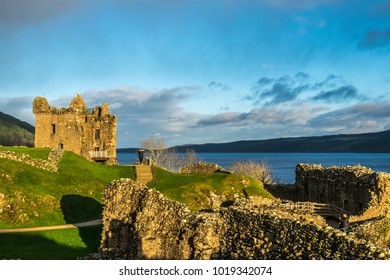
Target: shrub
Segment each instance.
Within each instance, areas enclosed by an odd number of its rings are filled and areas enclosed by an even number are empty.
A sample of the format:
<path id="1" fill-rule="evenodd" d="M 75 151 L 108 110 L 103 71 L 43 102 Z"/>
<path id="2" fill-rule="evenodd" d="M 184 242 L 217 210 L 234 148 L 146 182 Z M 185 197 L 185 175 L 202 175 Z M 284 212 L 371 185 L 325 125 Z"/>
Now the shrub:
<path id="1" fill-rule="evenodd" d="M 260 162 L 258 162 L 250 160 L 251 161 L 240 161 L 234 162 L 230 168 L 230 170 L 238 174 L 240 174 L 252 177 L 260 181 L 264 184 L 271 184 L 275 182 L 274 177 L 269 166 L 267 161 L 264 160 Z"/>

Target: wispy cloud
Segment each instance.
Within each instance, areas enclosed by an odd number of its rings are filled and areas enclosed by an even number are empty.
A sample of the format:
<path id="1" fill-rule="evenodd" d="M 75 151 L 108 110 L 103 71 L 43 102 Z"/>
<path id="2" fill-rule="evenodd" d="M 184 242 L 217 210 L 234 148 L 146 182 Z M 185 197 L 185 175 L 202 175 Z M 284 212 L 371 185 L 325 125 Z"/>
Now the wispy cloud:
<path id="1" fill-rule="evenodd" d="M 91 0 L 58 0 L 54 1 L 50 0 L 14 0 L 10 1 L 0 1 L 0 24 L 4 24 L 10 26 L 17 26 L 25 24 L 39 24 L 48 20 L 54 19 L 60 15 L 64 14 L 75 9 L 84 3 Z"/>
<path id="2" fill-rule="evenodd" d="M 298 73 L 293 77 L 288 76 L 290 75 L 286 75 L 276 79 L 264 77 L 260 78 L 254 85 L 252 88 L 252 95 L 246 96 L 246 99 L 254 101 L 254 104 L 257 105 L 261 103 L 265 104 L 266 106 L 273 105 L 295 100 L 299 95 L 310 87 L 309 80 L 309 76 L 305 73 Z"/>
<path id="3" fill-rule="evenodd" d="M 379 103 L 375 103 L 369 102 L 358 104 L 352 106 L 322 114 L 319 115 L 308 122 L 308 126 L 315 128 L 320 131 L 335 133 L 362 133 L 370 131 L 378 131 L 384 129 L 389 122 L 390 124 L 390 103 L 386 101 Z"/>
<path id="4" fill-rule="evenodd" d="M 219 82 L 213 81 L 208 84 L 208 88 L 212 90 L 218 90 L 227 91 L 231 90 L 231 87 L 227 84 L 226 84 Z"/>
<path id="5" fill-rule="evenodd" d="M 294 67 L 297 65 L 293 64 L 273 64 L 267 63 L 264 63 L 260 64 L 260 67 L 263 68 L 283 68 Z"/>
<path id="6" fill-rule="evenodd" d="M 294 9 L 298 10 L 310 8 L 318 6 L 330 4 L 334 4 L 340 2 L 337 0 L 262 0 L 267 4 L 276 8 L 287 9 Z"/>
<path id="7" fill-rule="evenodd" d="M 260 108 L 255 108 L 248 112 L 228 112 L 214 115 L 201 119 L 196 123 L 196 127 L 201 126 L 217 126 L 224 125 L 243 126 L 251 124 L 266 125 L 281 125 L 291 123 L 301 123 L 301 124 L 306 122 L 306 117 L 311 115 L 308 106 L 294 107 L 274 106 L 276 107 Z"/>
<path id="8" fill-rule="evenodd" d="M 359 94 L 357 88 L 352 85 L 347 84 L 345 80 L 340 76 L 334 75 L 332 74 L 323 80 L 317 81 L 305 72 L 300 72 L 293 76 L 286 75 L 278 78 L 273 78 L 263 77 L 257 80 L 252 88 L 252 94 L 245 97 L 248 100 L 254 101 L 254 105 L 264 104 L 264 106 L 268 106 L 290 102 L 295 100 L 304 93 L 307 95 L 314 93 L 315 95 L 308 98 L 308 100 L 332 102 L 336 103 L 339 102 L 355 100 L 364 100 L 367 98 Z"/>
<path id="9" fill-rule="evenodd" d="M 368 31 L 358 45 L 359 50 L 360 49 L 381 49 L 385 48 L 390 49 L 390 28 L 386 28 L 388 29 L 375 29 Z"/>
<path id="10" fill-rule="evenodd" d="M 6 97 L 0 98 L 0 111 L 7 114 L 11 115 L 23 121 L 25 121 L 33 125 L 34 125 L 35 121 L 34 117 L 32 113 L 32 105 L 33 97 L 29 96 L 21 96 L 17 97 Z"/>
<path id="11" fill-rule="evenodd" d="M 188 132 L 190 129 L 203 115 L 186 111 L 181 105 L 182 102 L 189 100 L 204 90 L 197 86 L 183 86 L 165 89 L 120 88 L 116 88 L 104 90 L 90 90 L 82 93 L 87 105 L 92 106 L 108 103 L 110 104 L 110 111 L 118 116 L 118 125 L 117 132 L 118 144 L 122 147 L 139 144 L 142 139 L 149 137 L 158 133 L 164 137 L 168 137 L 168 143 L 173 143 L 172 135 Z"/>
<path id="12" fill-rule="evenodd" d="M 358 94 L 358 91 L 356 87 L 350 85 L 346 85 L 335 89 L 326 91 L 322 91 L 312 98 L 313 100 L 318 101 L 338 102 L 343 102 L 351 100 L 355 100 L 359 99 L 364 101 L 365 97 Z"/>

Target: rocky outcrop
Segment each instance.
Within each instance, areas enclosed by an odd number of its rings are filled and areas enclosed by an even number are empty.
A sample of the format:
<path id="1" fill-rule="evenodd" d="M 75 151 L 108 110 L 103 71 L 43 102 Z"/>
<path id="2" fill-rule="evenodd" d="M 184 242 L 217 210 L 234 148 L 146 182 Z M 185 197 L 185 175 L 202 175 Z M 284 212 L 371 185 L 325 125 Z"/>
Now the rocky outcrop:
<path id="1" fill-rule="evenodd" d="M 150 189 L 129 179 L 121 179 L 112 182 L 104 191 L 103 231 L 101 243 L 100 254 L 95 258 L 140 259 L 390 259 L 390 252 L 366 241 L 354 239 L 344 233 L 329 227 L 323 227 L 304 219 L 299 220 L 273 212 L 254 204 L 248 205 L 243 201 L 227 207 L 222 207 L 210 212 L 194 212 L 187 209 L 185 205 L 169 199 L 154 189 Z"/>
<path id="2" fill-rule="evenodd" d="M 10 151 L 0 151 L 0 158 L 3 158 L 24 163 L 25 164 L 32 166 L 51 172 L 58 172 L 64 151 L 61 149 L 52 149 L 49 154 L 47 160 L 39 159 L 37 158 L 33 158 L 28 155 L 24 154 L 20 154 Z"/>
<path id="3" fill-rule="evenodd" d="M 199 162 L 199 163 L 194 164 L 185 166 L 180 169 L 179 173 L 184 174 L 203 174 L 220 173 L 224 173 L 228 174 L 232 173 L 224 169 L 220 166 L 216 164 Z"/>

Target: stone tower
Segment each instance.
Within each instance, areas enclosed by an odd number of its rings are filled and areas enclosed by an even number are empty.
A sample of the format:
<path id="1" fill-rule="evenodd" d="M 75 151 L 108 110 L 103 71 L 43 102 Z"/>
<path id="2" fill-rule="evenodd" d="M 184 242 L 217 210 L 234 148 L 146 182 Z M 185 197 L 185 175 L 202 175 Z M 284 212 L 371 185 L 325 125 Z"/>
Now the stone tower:
<path id="1" fill-rule="evenodd" d="M 45 97 L 36 97 L 33 102 L 33 112 L 36 118 L 35 133 L 35 148 L 45 147 L 52 148 L 60 148 L 71 151 L 88 159 L 109 164 L 116 164 L 116 116 L 109 113 L 108 104 L 104 103 L 101 107 L 96 106 L 93 110 L 88 110 L 80 94 L 77 94 L 71 102 L 68 108 L 59 108 L 51 107 Z"/>

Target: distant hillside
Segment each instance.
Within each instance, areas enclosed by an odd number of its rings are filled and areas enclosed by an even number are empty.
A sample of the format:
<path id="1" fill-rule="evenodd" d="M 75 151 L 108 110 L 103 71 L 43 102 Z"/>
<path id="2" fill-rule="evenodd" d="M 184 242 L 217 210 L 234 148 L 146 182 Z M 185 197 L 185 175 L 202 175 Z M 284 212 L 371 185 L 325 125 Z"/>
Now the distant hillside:
<path id="1" fill-rule="evenodd" d="M 14 117 L 10 115 L 0 112 L 0 145 L 7 146 L 34 146 L 34 128 L 33 126 Z"/>
<path id="2" fill-rule="evenodd" d="M 174 147 L 180 151 L 184 151 L 187 149 L 192 149 L 198 152 L 322 152 L 326 153 L 335 152 L 373 153 L 386 152 L 390 152 L 390 130 L 381 132 L 360 134 L 338 135 L 311 137 L 285 138 L 262 140 L 239 141 L 226 143 L 212 143 L 196 145 L 186 145 Z"/>

